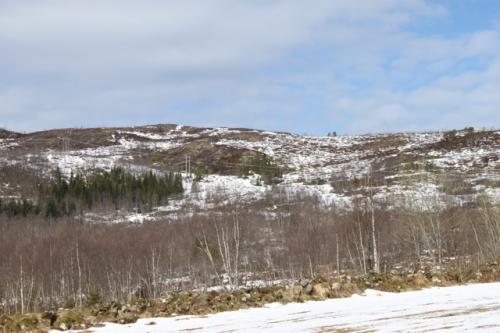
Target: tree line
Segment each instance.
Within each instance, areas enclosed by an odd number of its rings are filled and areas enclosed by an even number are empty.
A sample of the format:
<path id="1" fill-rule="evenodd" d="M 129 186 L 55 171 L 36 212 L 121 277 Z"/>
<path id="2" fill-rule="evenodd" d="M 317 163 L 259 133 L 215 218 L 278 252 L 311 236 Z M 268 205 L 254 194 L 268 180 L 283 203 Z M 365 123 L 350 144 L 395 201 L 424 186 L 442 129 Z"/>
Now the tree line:
<path id="1" fill-rule="evenodd" d="M 122 209 L 150 210 L 154 206 L 166 204 L 169 196 L 183 192 L 182 178 L 180 174 L 171 172 L 163 174 L 158 174 L 151 171 L 140 175 L 133 174 L 120 167 L 116 167 L 108 171 L 101 171 L 85 175 L 80 173 L 71 175 L 66 179 L 58 168 L 53 173 L 51 179 L 48 183 L 39 185 L 37 200 L 29 200 L 25 198 L 17 198 L 0 200 L 0 214 L 4 214 L 8 217 L 42 215 L 47 218 L 55 218 L 79 214 L 85 211 L 103 207 L 107 208 Z"/>

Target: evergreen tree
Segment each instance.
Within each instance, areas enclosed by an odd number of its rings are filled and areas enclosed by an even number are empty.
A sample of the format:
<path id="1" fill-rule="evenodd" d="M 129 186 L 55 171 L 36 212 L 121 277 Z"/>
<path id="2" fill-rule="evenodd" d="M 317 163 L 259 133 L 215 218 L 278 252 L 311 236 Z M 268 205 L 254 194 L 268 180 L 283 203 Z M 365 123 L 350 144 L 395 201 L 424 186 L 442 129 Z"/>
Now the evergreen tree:
<path id="1" fill-rule="evenodd" d="M 46 218 L 55 218 L 66 215 L 72 215 L 76 213 L 81 213 L 84 209 L 90 210 L 97 206 L 106 206 L 111 204 L 117 209 L 123 208 L 150 209 L 156 205 L 166 204 L 170 195 L 183 192 L 181 175 L 168 172 L 163 175 L 157 174 L 151 171 L 141 175 L 137 175 L 125 172 L 123 168 L 116 167 L 110 170 L 85 175 L 71 173 L 67 181 L 59 169 L 54 170 L 50 184 L 39 186 L 38 205 L 24 199 L 18 201 L 12 200 L 6 203 L 0 202 L 0 213 L 4 213 L 10 216 L 17 216 L 38 215 L 42 210 Z"/>

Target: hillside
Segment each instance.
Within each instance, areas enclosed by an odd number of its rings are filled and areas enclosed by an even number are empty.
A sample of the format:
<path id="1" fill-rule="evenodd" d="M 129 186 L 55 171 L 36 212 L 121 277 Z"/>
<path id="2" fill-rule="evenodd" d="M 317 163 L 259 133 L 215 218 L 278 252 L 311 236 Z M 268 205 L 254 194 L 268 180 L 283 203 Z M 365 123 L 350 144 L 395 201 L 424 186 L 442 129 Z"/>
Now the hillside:
<path id="1" fill-rule="evenodd" d="M 443 132 L 352 135 L 317 137 L 247 129 L 196 128 L 170 124 L 127 128 L 64 129 L 23 134 L 4 131 L 0 145 L 0 327 L 22 331 L 22 327 L 83 328 L 103 322 L 131 323 L 140 318 L 209 313 L 259 306 L 275 302 L 299 302 L 349 296 L 369 288 L 396 292 L 434 286 L 499 281 L 500 245 L 500 131 L 466 129 Z M 303 318 L 316 327 L 316 318 Z M 469 318 L 462 315 L 456 325 Z"/>
<path id="2" fill-rule="evenodd" d="M 66 176 L 98 169 L 108 170 L 118 165 L 134 173 L 175 171 L 183 173 L 185 193 L 172 199 L 167 206 L 157 207 L 152 211 L 142 214 L 121 212 L 107 218 L 119 221 L 141 221 L 161 218 L 176 218 L 181 209 L 208 209 L 230 202 L 254 204 L 266 200 L 268 210 L 300 200 L 301 196 L 317 197 L 322 205 L 349 210 L 361 196 L 372 193 L 377 204 L 416 209 L 425 209 L 431 201 L 433 206 L 458 205 L 475 205 L 483 196 L 496 202 L 500 200 L 500 131 L 490 130 L 475 131 L 471 129 L 445 132 L 376 134 L 323 137 L 302 136 L 288 133 L 226 128 L 198 128 L 176 125 L 156 125 L 143 127 L 123 128 L 62 129 L 23 134 L 1 130 L 0 138 L 0 195 L 6 197 L 35 197 L 36 189 L 33 185 L 48 179 L 56 167 Z"/>

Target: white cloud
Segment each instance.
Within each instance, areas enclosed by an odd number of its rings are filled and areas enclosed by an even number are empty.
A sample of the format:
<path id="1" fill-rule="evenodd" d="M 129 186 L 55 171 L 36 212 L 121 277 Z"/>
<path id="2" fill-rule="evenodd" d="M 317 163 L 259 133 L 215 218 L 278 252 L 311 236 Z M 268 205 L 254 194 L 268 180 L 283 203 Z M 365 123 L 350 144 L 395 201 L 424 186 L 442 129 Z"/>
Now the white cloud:
<path id="1" fill-rule="evenodd" d="M 22 130 L 67 126 L 117 125 L 166 122 L 274 128 L 295 131 L 321 132 L 325 126 L 340 127 L 347 131 L 367 131 L 446 127 L 453 123 L 448 120 L 450 112 L 467 112 L 479 105 L 484 111 L 469 119 L 484 123 L 493 112 L 494 90 L 498 87 L 499 34 L 497 28 L 451 37 L 418 34 L 407 31 L 408 25 L 449 16 L 446 9 L 423 0 L 292 1 L 194 0 L 172 1 L 148 0 L 74 0 L 0 0 L 0 117 L 4 126 Z M 500 120 L 497 116 L 489 119 L 497 124 Z M 424 123 L 433 118 L 435 123 Z"/>
<path id="2" fill-rule="evenodd" d="M 500 113 L 498 107 L 500 103 L 500 79 L 499 70 L 500 58 L 489 64 L 485 69 L 472 72 L 444 75 L 428 83 L 411 90 L 400 90 L 390 87 L 367 90 L 362 98 L 352 98 L 347 91 L 342 99 L 336 96 L 330 101 L 332 106 L 331 111 L 333 120 L 340 114 L 349 114 L 353 115 L 344 125 L 347 131 L 361 132 L 368 131 L 392 131 L 434 129 L 459 128 L 467 126 L 483 127 L 487 128 L 496 127 L 500 124 Z"/>
<path id="3" fill-rule="evenodd" d="M 278 56 L 283 52 L 307 39 L 311 32 L 328 17 L 329 7 L 326 1 L 319 1 L 313 6 L 306 6 L 297 2 L 273 1 L 265 4 L 261 2 L 220 0 L 212 1 L 144 1 L 118 0 L 58 1 L 40 1 L 7 2 L 0 10 L 0 41 L 3 45 L 3 61 L 30 73 L 39 71 L 52 73 L 74 71 L 80 74 L 89 70 L 112 72 L 116 70 L 138 70 L 171 72 L 228 70 L 262 64 Z"/>

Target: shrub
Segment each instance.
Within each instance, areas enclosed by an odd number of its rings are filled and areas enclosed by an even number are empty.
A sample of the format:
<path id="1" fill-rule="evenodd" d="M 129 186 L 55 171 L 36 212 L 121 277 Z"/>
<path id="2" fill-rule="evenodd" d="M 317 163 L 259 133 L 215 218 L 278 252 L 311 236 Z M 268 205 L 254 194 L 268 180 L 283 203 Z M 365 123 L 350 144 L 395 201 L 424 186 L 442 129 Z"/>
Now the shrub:
<path id="1" fill-rule="evenodd" d="M 248 177 L 251 172 L 255 172 L 261 176 L 261 180 L 266 184 L 275 184 L 280 182 L 283 176 L 283 170 L 278 166 L 272 163 L 272 161 L 266 156 L 262 157 L 256 158 L 250 161 L 246 160 L 242 161 L 238 170 L 237 175 L 240 177 Z"/>
<path id="2" fill-rule="evenodd" d="M 474 127 L 465 127 L 464 130 L 467 134 L 471 134 L 474 133 Z"/>
<path id="3" fill-rule="evenodd" d="M 196 181 L 200 181 L 202 180 L 204 176 L 208 174 L 208 170 L 206 166 L 202 165 L 195 167 L 194 172 L 195 177 L 194 180 Z"/>
<path id="4" fill-rule="evenodd" d="M 95 289 L 90 291 L 87 298 L 86 303 L 87 306 L 92 307 L 100 304 L 101 302 L 101 296 L 99 290 Z"/>
<path id="5" fill-rule="evenodd" d="M 443 137 L 445 141 L 449 141 L 453 140 L 456 136 L 457 132 L 457 130 L 455 130 L 445 131 Z"/>

